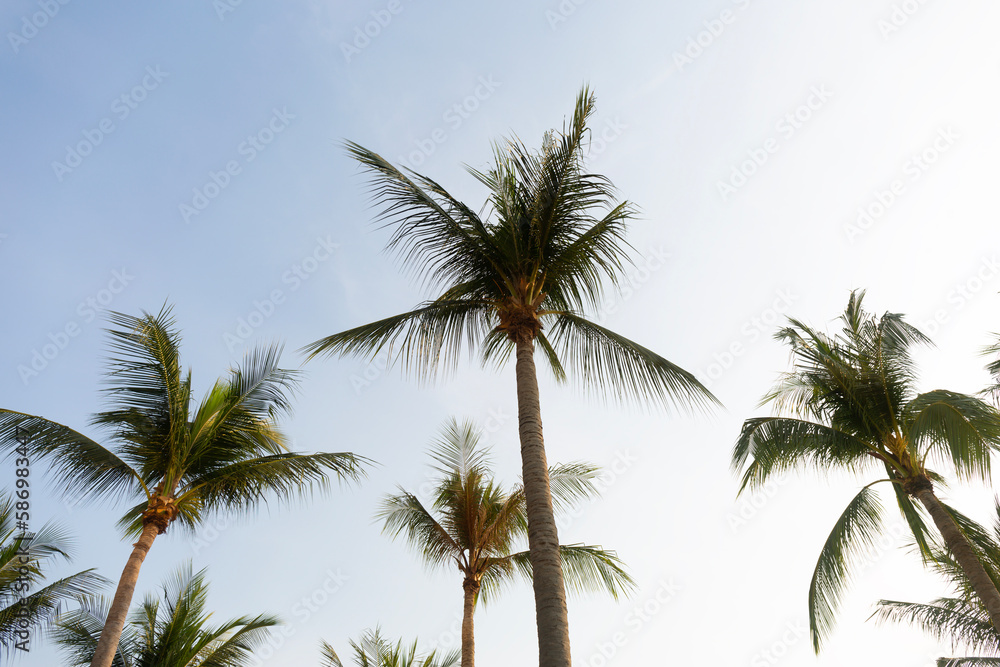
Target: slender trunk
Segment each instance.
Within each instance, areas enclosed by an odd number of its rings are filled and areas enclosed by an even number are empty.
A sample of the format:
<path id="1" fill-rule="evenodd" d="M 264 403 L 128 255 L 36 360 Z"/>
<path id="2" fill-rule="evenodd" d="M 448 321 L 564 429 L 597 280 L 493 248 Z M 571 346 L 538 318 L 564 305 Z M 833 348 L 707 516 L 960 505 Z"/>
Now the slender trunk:
<path id="1" fill-rule="evenodd" d="M 476 599 L 480 588 L 479 583 L 469 577 L 463 582 L 464 596 L 464 604 L 462 630 L 461 667 L 474 667 L 475 644 L 474 637 L 474 621 L 473 617 Z"/>
<path id="2" fill-rule="evenodd" d="M 957 524 L 933 492 L 929 481 L 913 494 L 924 505 L 942 536 L 947 547 L 963 570 L 974 590 L 988 611 L 994 628 L 1000 629 L 1000 593 L 973 550 L 967 538 L 960 530 Z"/>
<path id="3" fill-rule="evenodd" d="M 551 497 L 547 463 L 544 448 L 536 370 L 533 357 L 534 345 L 530 339 L 516 341 L 516 371 L 519 427 L 530 555 L 536 611 L 540 667 L 570 667 L 571 663 L 567 607 L 559 551 L 559 544 Z"/>
<path id="4" fill-rule="evenodd" d="M 160 530 L 153 522 L 146 522 L 143 527 L 139 540 L 133 545 L 133 549 L 124 569 L 91 663 L 91 667 L 111 667 L 125 623 L 141 565 Z"/>

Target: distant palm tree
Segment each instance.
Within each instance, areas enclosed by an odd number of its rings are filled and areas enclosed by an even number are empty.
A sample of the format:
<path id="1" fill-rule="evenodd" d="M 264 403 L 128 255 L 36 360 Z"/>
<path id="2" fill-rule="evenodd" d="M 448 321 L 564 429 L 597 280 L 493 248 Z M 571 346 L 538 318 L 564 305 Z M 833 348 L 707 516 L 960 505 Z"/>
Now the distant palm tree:
<path id="1" fill-rule="evenodd" d="M 824 473 L 836 468 L 858 473 L 879 470 L 887 476 L 865 486 L 841 515 L 821 552 L 809 589 L 810 632 L 816 652 L 832 628 L 836 607 L 862 547 L 871 545 L 882 524 L 882 507 L 871 485 L 890 481 L 898 505 L 925 560 L 931 559 L 929 530 L 912 499 L 917 500 L 932 519 L 949 551 L 964 571 L 977 595 L 984 601 L 994 623 L 1000 628 L 1000 593 L 978 559 L 960 525 L 964 518 L 938 499 L 933 484 L 942 477 L 925 466 L 929 458 L 950 463 L 960 479 L 989 479 L 990 457 L 1000 441 L 1000 415 L 994 407 L 974 397 L 946 390 L 915 393 L 916 372 L 908 349 L 914 345 L 931 342 L 898 314 L 886 313 L 880 319 L 863 311 L 864 291 L 852 292 L 842 319 L 842 333 L 830 337 L 794 319 L 776 335 L 791 346 L 795 366 L 764 399 L 779 411 L 787 409 L 793 416 L 757 417 L 745 421 L 731 457 L 735 471 L 745 469 L 741 490 L 763 486 L 771 476 L 802 466 Z"/>
<path id="2" fill-rule="evenodd" d="M 288 451 L 286 440 L 275 424 L 276 418 L 291 407 L 289 397 L 296 384 L 295 374 L 277 367 L 280 348 L 274 346 L 249 352 L 245 367 L 231 370 L 229 380 L 218 380 L 198 405 L 192 405 L 191 373 L 182 374 L 179 357 L 179 335 L 166 305 L 159 314 L 134 317 L 117 313 L 110 314 L 113 357 L 108 375 L 110 409 L 95 415 L 91 423 L 107 431 L 110 448 L 70 428 L 38 416 L 0 409 L 0 444 L 10 443 L 20 434 L 28 434 L 27 457 L 46 461 L 65 493 L 83 494 L 83 498 L 138 498 L 119 523 L 129 536 L 138 537 L 121 577 L 92 663 L 94 667 L 110 667 L 142 564 L 155 538 L 175 521 L 192 530 L 214 512 L 251 510 L 272 494 L 283 499 L 314 487 L 327 488 L 329 472 L 346 479 L 358 479 L 362 460 L 349 453 L 296 454 Z"/>
<path id="3" fill-rule="evenodd" d="M 405 647 L 400 639 L 394 644 L 382 637 L 378 628 L 365 632 L 359 642 L 349 641 L 354 653 L 354 664 L 360 667 L 455 667 L 460 664 L 459 654 L 456 650 L 440 657 L 434 652 L 424 655 L 417 655 L 417 640 Z M 343 667 L 343 663 L 333 648 L 327 642 L 321 642 L 321 667 Z"/>
<path id="4" fill-rule="evenodd" d="M 515 543 L 526 536 L 527 526 L 523 486 L 519 485 L 507 492 L 492 481 L 487 450 L 478 447 L 479 434 L 472 423 L 458 424 L 453 418 L 444 429 L 443 437 L 431 452 L 440 475 L 433 492 L 433 503 L 429 509 L 413 494 L 406 492 L 386 498 L 378 515 L 384 522 L 384 530 L 396 537 L 403 532 L 411 545 L 420 550 L 427 563 L 433 566 L 457 566 L 463 575 L 464 600 L 462 634 L 462 667 L 474 667 L 474 611 L 481 591 L 485 601 L 519 575 L 530 581 L 532 569 L 528 551 L 514 551 Z M 579 590 L 606 589 L 614 598 L 635 585 L 614 552 L 591 546 L 570 545 L 559 548 L 568 584 Z M 593 483 L 597 469 L 581 463 L 549 467 L 553 499 L 558 505 L 597 494 Z"/>
<path id="5" fill-rule="evenodd" d="M 558 138 L 547 133 L 540 153 L 532 152 L 516 139 L 494 146 L 494 166 L 487 172 L 468 170 L 489 191 L 488 217 L 482 217 L 429 178 L 413 172 L 403 173 L 376 153 L 350 142 L 349 153 L 373 174 L 373 197 L 382 208 L 381 218 L 396 229 L 387 247 L 397 252 L 415 276 L 433 290 L 431 299 L 408 312 L 326 337 L 305 347 L 313 355 L 351 354 L 371 358 L 398 342 L 396 359 L 425 379 L 433 376 L 440 365 L 455 367 L 465 346 L 479 350 L 484 363 L 501 364 L 514 353 L 520 439 L 541 664 L 547 667 L 567 667 L 571 664 L 566 599 L 544 447 L 535 358 L 536 345 L 558 381 L 567 379 L 567 367 L 578 381 L 618 399 L 651 399 L 667 404 L 718 404 L 714 396 L 691 374 L 644 347 L 585 318 L 582 314 L 602 301 L 606 281 L 617 288 L 631 260 L 625 234 L 635 212 L 628 202 L 618 202 L 608 178 L 586 172 L 583 168 L 588 119 L 594 111 L 594 98 L 585 87 L 578 97 L 572 119 Z"/>
<path id="6" fill-rule="evenodd" d="M 60 579 L 39 588 L 44 582 L 45 564 L 56 558 L 70 559 L 71 542 L 66 531 L 53 524 L 47 524 L 33 534 L 16 529 L 14 500 L 5 494 L 0 499 L 0 652 L 16 651 L 18 644 L 30 649 L 29 633 L 44 626 L 60 609 L 61 603 L 74 600 L 80 596 L 91 594 L 109 582 L 90 569 Z"/>
<path id="7" fill-rule="evenodd" d="M 987 656 L 938 658 L 937 667 L 975 667 L 989 665 L 1000 665 L 1000 632 L 991 621 L 990 615 L 981 600 L 975 593 L 964 570 L 946 550 L 934 545 L 932 549 L 934 569 L 952 583 L 957 596 L 940 598 L 928 604 L 883 600 L 879 602 L 879 608 L 873 616 L 880 622 L 908 623 L 921 629 L 937 640 L 950 642 L 953 651 L 962 645 L 970 652 L 993 655 Z M 979 560 L 995 585 L 1000 585 L 1000 504 L 997 504 L 992 534 L 981 526 L 967 519 L 961 521 L 961 528 L 968 537 Z"/>
<path id="8" fill-rule="evenodd" d="M 211 613 L 207 611 L 207 586 L 204 570 L 193 572 L 190 563 L 180 569 L 162 588 L 162 598 L 151 595 L 146 597 L 141 607 L 134 610 L 123 633 L 112 663 L 114 667 L 239 667 L 250 664 L 256 648 L 264 644 L 269 636 L 269 628 L 281 623 L 275 617 L 267 615 L 244 616 L 213 627 L 207 625 Z M 55 642 L 67 654 L 70 667 L 82 667 L 91 663 L 110 606 L 105 598 L 90 597 L 85 599 L 81 609 L 61 616 L 52 633 Z"/>

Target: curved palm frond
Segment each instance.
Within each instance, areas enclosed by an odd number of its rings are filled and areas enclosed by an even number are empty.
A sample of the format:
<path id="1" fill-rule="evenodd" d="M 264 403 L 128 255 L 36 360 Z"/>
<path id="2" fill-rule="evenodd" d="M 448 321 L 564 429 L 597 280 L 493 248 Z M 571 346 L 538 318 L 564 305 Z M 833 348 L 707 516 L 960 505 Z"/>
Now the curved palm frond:
<path id="1" fill-rule="evenodd" d="M 734 471 L 739 471 L 746 466 L 740 490 L 760 488 L 774 475 L 783 473 L 798 467 L 809 467 L 821 472 L 840 465 L 858 473 L 866 465 L 876 462 L 871 456 L 875 452 L 863 441 L 849 434 L 826 425 L 799 419 L 780 417 L 761 417 L 746 419 L 734 447 L 731 464 Z"/>
<path id="2" fill-rule="evenodd" d="M 561 311 L 548 314 L 554 319 L 548 338 L 564 366 L 573 370 L 580 381 L 591 383 L 598 389 L 619 398 L 648 399 L 658 401 L 665 406 L 681 407 L 685 402 L 703 409 L 720 404 L 717 398 L 690 373 L 637 343 L 568 311 Z"/>
<path id="3" fill-rule="evenodd" d="M 988 404 L 972 396 L 944 390 L 938 390 L 920 394 L 905 406 L 905 418 L 908 425 L 907 435 L 919 445 L 926 449 L 925 458 L 928 454 L 937 454 L 937 460 L 951 462 L 959 479 L 967 480 L 974 478 L 988 480 L 990 473 L 990 455 L 1000 438 L 1000 422 L 996 417 L 996 410 Z"/>
<path id="4" fill-rule="evenodd" d="M 577 544 L 573 545 L 560 545 L 559 551 L 567 587 L 578 595 L 602 591 L 609 593 L 616 601 L 621 596 L 627 596 L 636 590 L 636 584 L 614 551 L 595 546 Z M 481 600 L 487 605 L 511 583 L 516 575 L 530 581 L 532 574 L 529 551 L 522 551 L 503 558 L 494 559 L 484 571 Z"/>
<path id="5" fill-rule="evenodd" d="M 809 617 L 810 633 L 814 649 L 818 652 L 820 645 L 831 633 L 835 622 L 835 615 L 844 589 L 860 563 L 864 550 L 871 551 L 882 526 L 882 507 L 871 488 L 865 487 L 848 505 L 834 526 L 820 554 L 809 588 Z"/>
<path id="6" fill-rule="evenodd" d="M 380 628 L 366 630 L 358 640 L 349 640 L 353 653 L 354 664 L 358 667 L 456 667 L 460 661 L 460 654 L 457 650 L 440 656 L 436 651 L 422 655 L 417 652 L 417 639 L 411 645 L 404 645 L 401 639 L 394 643 L 381 635 Z M 322 667 L 344 667 L 334 648 L 324 641 L 321 645 Z"/>

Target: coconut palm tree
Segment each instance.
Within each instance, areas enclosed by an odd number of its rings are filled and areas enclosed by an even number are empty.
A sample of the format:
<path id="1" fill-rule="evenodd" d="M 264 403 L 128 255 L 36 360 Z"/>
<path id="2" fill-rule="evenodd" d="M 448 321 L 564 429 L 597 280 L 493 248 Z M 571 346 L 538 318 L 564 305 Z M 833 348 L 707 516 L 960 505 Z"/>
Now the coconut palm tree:
<path id="1" fill-rule="evenodd" d="M 182 373 L 179 356 L 180 339 L 167 305 L 158 314 L 135 317 L 112 312 L 112 357 L 107 378 L 109 409 L 92 417 L 92 424 L 107 433 L 107 446 L 68 427 L 39 416 L 0 409 L 0 444 L 9 443 L 19 434 L 27 434 L 27 457 L 45 461 L 64 493 L 90 498 L 130 498 L 139 500 L 118 522 L 128 536 L 137 537 L 119 582 L 94 658 L 93 667 L 110 667 L 142 564 L 156 537 L 176 522 L 192 531 L 215 512 L 251 510 L 271 496 L 286 499 L 314 488 L 327 489 L 330 474 L 351 480 L 359 478 L 363 461 L 350 453 L 303 454 L 290 452 L 275 420 L 290 409 L 290 396 L 298 381 L 294 373 L 277 367 L 280 348 L 273 346 L 250 351 L 243 367 L 232 369 L 228 379 L 216 381 L 199 404 L 192 404 L 191 372 Z"/>
<path id="2" fill-rule="evenodd" d="M 843 330 L 831 337 L 794 319 L 775 336 L 791 347 L 794 370 L 783 374 L 776 386 L 762 401 L 792 416 L 755 417 L 745 421 L 732 454 L 733 469 L 744 472 L 740 491 L 762 487 L 771 476 L 801 466 L 824 472 L 840 468 L 857 474 L 879 471 L 886 476 L 863 487 L 838 519 L 819 556 L 809 588 L 810 631 L 815 651 L 832 630 L 836 608 L 862 548 L 869 546 L 882 526 L 883 508 L 872 485 L 887 481 L 925 561 L 932 559 L 929 530 L 915 500 L 929 514 L 948 549 L 991 614 L 994 625 L 1000 620 L 1000 594 L 977 557 L 960 525 L 961 515 L 940 501 L 933 488 L 944 479 L 927 466 L 929 461 L 950 464 L 960 480 L 989 479 L 990 457 L 1000 439 L 1000 415 L 994 407 L 974 397 L 946 390 L 915 393 L 916 372 L 909 348 L 931 341 L 897 314 L 887 313 L 878 318 L 863 310 L 864 291 L 854 291 L 841 318 Z"/>
<path id="3" fill-rule="evenodd" d="M 134 610 L 124 630 L 112 663 L 114 667 L 238 667 L 249 664 L 256 648 L 264 644 L 269 636 L 269 628 L 279 624 L 278 619 L 270 615 L 245 616 L 228 621 L 216 627 L 207 625 L 211 613 L 207 611 L 207 586 L 204 569 L 195 573 L 188 562 L 162 587 L 162 597 L 148 595 L 140 607 Z M 108 599 L 90 596 L 84 599 L 80 609 L 61 616 L 52 633 L 55 642 L 66 653 L 70 667 L 82 667 L 91 663 L 109 608 Z"/>
<path id="4" fill-rule="evenodd" d="M 46 524 L 36 532 L 32 533 L 17 529 L 15 501 L 9 495 L 0 498 L 0 651 L 6 652 L 29 647 L 30 632 L 45 626 L 59 610 L 63 602 L 75 600 L 80 596 L 94 593 L 109 582 L 90 569 L 63 578 L 38 588 L 43 583 L 46 564 L 58 558 L 69 560 L 71 552 L 71 541 L 66 531 L 55 524 Z"/>
<path id="5" fill-rule="evenodd" d="M 973 667 L 989 665 L 1000 665 L 1000 632 L 991 621 L 990 615 L 981 600 L 975 593 L 963 569 L 946 550 L 937 545 L 932 545 L 932 567 L 956 588 L 956 596 L 940 598 L 928 604 L 883 600 L 878 603 L 879 607 L 873 616 L 880 622 L 908 623 L 923 630 L 937 640 L 950 642 L 953 651 L 962 646 L 975 653 L 992 654 L 966 657 L 938 658 L 937 667 Z M 961 521 L 960 526 L 969 539 L 978 558 L 994 584 L 1000 584 L 1000 504 L 997 504 L 992 535 L 980 525 L 970 520 Z"/>
<path id="6" fill-rule="evenodd" d="M 455 667 L 460 664 L 459 652 L 454 651 L 439 657 L 435 651 L 425 655 L 417 655 L 417 640 L 408 646 L 404 646 L 401 639 L 394 644 L 381 635 L 380 629 L 365 631 L 359 642 L 350 639 L 355 664 L 359 667 Z M 321 642 L 321 667 L 343 667 L 343 663 L 331 645 Z"/>
<path id="7" fill-rule="evenodd" d="M 483 363 L 501 364 L 514 353 L 520 439 L 541 664 L 547 667 L 569 667 L 570 653 L 565 590 L 545 456 L 535 360 L 536 347 L 558 381 L 571 377 L 590 389 L 605 390 L 616 399 L 652 399 L 666 404 L 707 406 L 718 402 L 691 374 L 644 347 L 585 318 L 583 312 L 601 302 L 606 284 L 617 287 L 630 261 L 625 232 L 635 213 L 629 202 L 617 202 L 609 180 L 583 171 L 587 120 L 594 111 L 594 98 L 585 87 L 578 97 L 572 119 L 557 138 L 549 133 L 537 154 L 515 139 L 494 146 L 494 164 L 488 171 L 468 170 L 489 191 L 488 214 L 482 217 L 429 178 L 410 171 L 405 174 L 376 153 L 350 142 L 347 152 L 373 175 L 373 194 L 385 223 L 395 229 L 388 246 L 432 291 L 432 297 L 414 310 L 323 338 L 305 347 L 311 356 L 345 354 L 371 358 L 387 347 L 393 359 L 426 380 L 434 376 L 440 366 L 455 367 L 465 346 L 479 351 Z"/>
<path id="8" fill-rule="evenodd" d="M 529 551 L 514 552 L 515 543 L 525 536 L 527 528 L 523 485 L 506 492 L 491 479 L 489 451 L 479 447 L 479 433 L 471 422 L 460 424 L 453 419 L 446 426 L 431 455 L 441 476 L 436 482 L 430 510 L 415 495 L 404 490 L 385 499 L 377 516 L 384 521 L 384 530 L 395 537 L 402 533 L 431 566 L 457 566 L 463 575 L 464 596 L 461 664 L 465 667 L 474 667 L 474 611 L 481 592 L 484 604 L 518 575 L 530 580 L 532 571 Z M 585 545 L 560 545 L 560 556 L 568 584 L 579 590 L 605 589 L 614 597 L 634 587 L 634 583 L 613 551 Z M 598 494 L 593 483 L 597 470 L 581 463 L 549 467 L 553 499 L 557 506 Z"/>

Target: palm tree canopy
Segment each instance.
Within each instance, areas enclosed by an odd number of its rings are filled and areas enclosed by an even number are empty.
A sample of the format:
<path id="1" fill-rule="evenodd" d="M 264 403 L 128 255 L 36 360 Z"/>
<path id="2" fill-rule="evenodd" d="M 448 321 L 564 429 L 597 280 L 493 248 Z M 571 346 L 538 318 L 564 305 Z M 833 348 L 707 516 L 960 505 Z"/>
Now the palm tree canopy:
<path id="1" fill-rule="evenodd" d="M 81 596 L 94 594 L 98 590 L 109 582 L 91 569 L 43 585 L 45 564 L 55 559 L 69 559 L 72 552 L 72 542 L 65 530 L 54 524 L 46 524 L 34 534 L 16 530 L 14 501 L 10 496 L 0 497 L 0 653 L 13 651 L 20 641 L 29 646 L 24 633 L 42 628 L 59 612 L 62 603 L 74 600 Z"/>
<path id="2" fill-rule="evenodd" d="M 429 566 L 457 566 L 467 577 L 482 585 L 484 603 L 497 594 L 516 577 L 531 578 L 531 567 L 527 551 L 514 551 L 515 544 L 527 536 L 527 522 L 523 486 L 517 485 L 507 492 L 491 479 L 489 449 L 480 446 L 480 434 L 471 422 L 460 423 L 451 419 L 430 454 L 440 476 L 433 490 L 430 509 L 413 494 L 400 489 L 401 493 L 386 497 L 377 516 L 384 522 L 384 530 L 394 537 L 403 534 L 409 543 L 419 550 Z M 559 547 L 568 582 L 575 591 L 606 590 L 615 597 L 632 589 L 634 583 L 613 551 L 585 545 L 568 545 Z M 574 463 L 550 467 L 553 498 L 558 506 L 566 506 L 582 499 L 596 496 L 598 492 L 594 483 L 599 469 L 586 464 Z"/>
<path id="3" fill-rule="evenodd" d="M 353 653 L 354 664 L 358 667 L 456 667 L 460 662 L 460 652 L 456 650 L 439 656 L 436 651 L 423 655 L 417 653 L 417 641 L 405 646 L 400 638 L 395 644 L 381 635 L 380 628 L 364 631 L 359 641 L 349 640 Z M 321 667 L 344 667 L 340 658 L 332 646 L 325 642 L 321 642 Z"/>
<path id="4" fill-rule="evenodd" d="M 987 656 L 940 658 L 938 664 L 953 667 L 1000 664 L 1000 633 L 992 624 L 989 613 L 980 598 L 976 596 L 964 571 L 943 546 L 935 543 L 932 547 L 932 565 L 935 571 L 951 584 L 955 591 L 954 597 L 945 597 L 926 603 L 881 600 L 873 617 L 879 622 L 905 623 L 918 627 L 936 640 L 949 643 L 952 651 L 962 647 L 974 653 L 991 654 Z M 996 506 L 992 533 L 971 519 L 962 516 L 961 525 L 964 533 L 968 536 L 977 556 L 993 581 L 1000 584 L 1000 502 Z"/>
<path id="5" fill-rule="evenodd" d="M 922 510 L 909 495 L 923 486 L 943 482 L 942 476 L 927 467 L 928 462 L 948 464 L 960 479 L 990 479 L 990 456 L 1000 442 L 1000 412 L 976 397 L 945 390 L 916 393 L 916 371 L 910 351 L 913 346 L 930 344 L 929 339 L 894 312 L 875 317 L 863 309 L 864 291 L 854 291 L 841 318 L 842 330 L 831 337 L 794 319 L 775 336 L 791 347 L 794 370 L 783 374 L 761 403 L 774 405 L 776 416 L 746 419 L 732 453 L 732 469 L 743 474 L 740 490 L 759 488 L 773 476 L 802 466 L 825 474 L 837 468 L 859 474 L 876 472 L 882 481 L 891 481 L 896 502 L 924 559 L 930 561 L 932 539 Z M 868 485 L 848 504 L 822 549 L 809 590 L 810 627 L 815 649 L 833 628 L 835 609 L 854 569 L 881 529 L 883 508 L 874 490 Z M 961 516 L 948 507 L 955 520 Z"/>
<path id="6" fill-rule="evenodd" d="M 547 134 L 542 150 L 534 153 L 516 139 L 494 144 L 494 166 L 485 172 L 469 168 L 469 173 L 490 191 L 483 216 L 464 204 L 431 179 L 406 169 L 405 174 L 375 152 L 348 141 L 347 152 L 372 174 L 372 198 L 385 225 L 393 230 L 388 247 L 401 261 L 404 268 L 435 296 L 411 311 L 327 337 L 305 347 L 312 357 L 319 354 L 377 355 L 382 348 L 397 346 L 393 357 L 424 379 L 432 377 L 441 365 L 453 369 L 464 346 L 478 350 L 483 363 L 503 364 L 517 340 L 535 340 L 557 379 L 566 379 L 568 370 L 583 386 L 602 390 L 619 399 L 654 399 L 666 404 L 708 406 L 718 400 L 691 374 L 644 347 L 585 319 L 582 313 L 600 303 L 607 285 L 617 288 L 631 262 L 626 230 L 636 213 L 631 203 L 618 201 L 609 179 L 583 170 L 587 121 L 594 111 L 595 98 L 585 87 L 577 99 L 573 117 L 558 136 Z"/>
<path id="7" fill-rule="evenodd" d="M 162 596 L 148 595 L 141 606 L 133 611 L 118 647 L 113 667 L 240 667 L 253 664 L 254 651 L 264 645 L 269 637 L 269 629 L 280 623 L 277 618 L 267 615 L 243 616 L 214 627 L 208 625 L 210 614 L 207 610 L 207 586 L 204 570 L 193 572 L 189 562 L 177 572 L 162 588 Z M 83 667 L 90 664 L 107 614 L 109 602 L 103 598 L 91 596 L 85 599 L 81 609 L 62 616 L 53 631 L 53 638 L 67 656 L 69 665 Z"/>
<path id="8" fill-rule="evenodd" d="M 278 368 L 279 346 L 272 346 L 251 350 L 242 366 L 231 369 L 228 378 L 217 381 L 198 404 L 193 401 L 191 373 L 181 371 L 179 352 L 180 337 L 167 305 L 157 314 L 138 317 L 111 313 L 111 356 L 105 393 L 109 407 L 93 417 L 92 424 L 108 435 L 108 447 L 72 429 L 41 417 L 0 408 L 0 444 L 27 436 L 27 455 L 47 461 L 55 482 L 64 493 L 101 499 L 132 498 L 138 501 L 119 522 L 129 535 L 137 535 L 144 521 L 161 521 L 163 530 L 173 520 L 194 529 L 210 511 L 247 510 L 274 495 L 283 500 L 314 488 L 327 489 L 330 474 L 353 481 L 361 476 L 364 459 L 348 453 L 297 454 L 289 451 L 284 437 L 275 420 L 290 410 L 290 400 L 298 381 L 295 372 Z"/>

